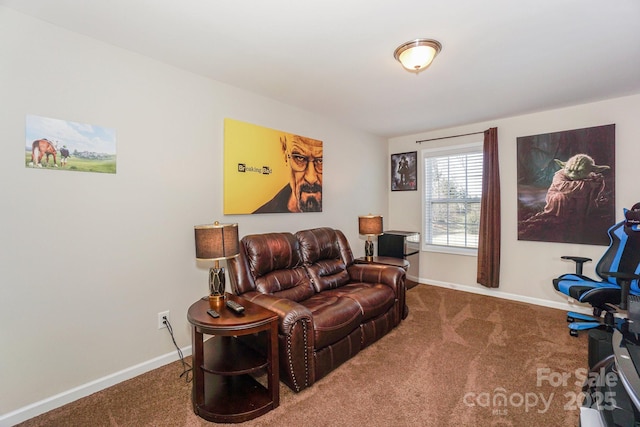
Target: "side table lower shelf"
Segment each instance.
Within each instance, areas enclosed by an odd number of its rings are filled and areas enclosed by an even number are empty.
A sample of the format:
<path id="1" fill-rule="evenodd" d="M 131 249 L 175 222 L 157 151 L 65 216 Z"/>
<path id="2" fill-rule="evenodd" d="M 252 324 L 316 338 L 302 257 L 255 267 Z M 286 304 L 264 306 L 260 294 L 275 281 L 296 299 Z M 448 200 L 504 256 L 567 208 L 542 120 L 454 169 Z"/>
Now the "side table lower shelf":
<path id="1" fill-rule="evenodd" d="M 204 382 L 204 404 L 197 406 L 196 410 L 198 415 L 206 419 L 212 419 L 218 422 L 237 422 L 238 420 L 251 419 L 263 414 L 274 408 L 273 401 L 268 389 L 255 379 L 254 375 L 266 374 L 268 360 L 233 336 L 214 336 L 202 343 L 205 356 L 201 368 L 207 378 Z"/>
<path id="2" fill-rule="evenodd" d="M 204 374 L 210 376 L 205 383 L 204 398 L 204 404 L 194 408 L 198 416 L 217 422 L 227 422 L 232 423 L 240 420 L 253 419 L 273 409 L 274 405 L 268 390 L 251 376 L 247 374 L 236 376 L 225 376 L 213 374 Z"/>

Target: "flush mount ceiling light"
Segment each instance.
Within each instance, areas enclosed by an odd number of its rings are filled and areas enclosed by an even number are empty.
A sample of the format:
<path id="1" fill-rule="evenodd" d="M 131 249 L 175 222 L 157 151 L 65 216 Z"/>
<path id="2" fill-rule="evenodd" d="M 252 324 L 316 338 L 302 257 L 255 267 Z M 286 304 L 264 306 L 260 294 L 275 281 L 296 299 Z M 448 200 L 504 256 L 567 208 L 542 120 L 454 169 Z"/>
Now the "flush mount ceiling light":
<path id="1" fill-rule="evenodd" d="M 417 73 L 427 68 L 431 63 L 435 57 L 441 50 L 442 46 L 438 41 L 430 39 L 415 39 L 399 46 L 394 53 L 394 58 L 400 62 L 404 68 L 409 71 Z"/>

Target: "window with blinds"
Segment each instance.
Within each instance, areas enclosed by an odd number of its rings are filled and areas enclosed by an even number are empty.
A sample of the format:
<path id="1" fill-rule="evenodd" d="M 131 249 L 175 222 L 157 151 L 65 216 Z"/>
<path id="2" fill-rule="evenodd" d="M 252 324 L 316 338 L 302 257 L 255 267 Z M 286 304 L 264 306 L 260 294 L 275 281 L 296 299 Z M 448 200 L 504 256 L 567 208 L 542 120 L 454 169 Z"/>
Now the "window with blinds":
<path id="1" fill-rule="evenodd" d="M 478 246 L 478 240 L 482 186 L 482 172 L 483 156 L 481 143 L 476 143 L 442 149 L 432 149 L 422 150 L 423 157 L 425 190 L 423 199 L 424 215 L 424 250 L 460 249 L 462 254 L 466 252 L 475 253 Z"/>

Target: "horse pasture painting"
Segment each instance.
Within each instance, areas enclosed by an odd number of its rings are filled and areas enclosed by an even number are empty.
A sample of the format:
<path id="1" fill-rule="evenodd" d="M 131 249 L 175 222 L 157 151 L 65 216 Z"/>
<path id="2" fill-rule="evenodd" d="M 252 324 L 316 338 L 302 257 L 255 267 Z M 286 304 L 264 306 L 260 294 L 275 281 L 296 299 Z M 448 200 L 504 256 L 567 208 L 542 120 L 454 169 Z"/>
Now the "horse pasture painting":
<path id="1" fill-rule="evenodd" d="M 32 115 L 28 115 L 26 119 L 25 164 L 27 168 L 107 173 L 116 174 L 116 139 L 114 130 L 98 126 Z"/>

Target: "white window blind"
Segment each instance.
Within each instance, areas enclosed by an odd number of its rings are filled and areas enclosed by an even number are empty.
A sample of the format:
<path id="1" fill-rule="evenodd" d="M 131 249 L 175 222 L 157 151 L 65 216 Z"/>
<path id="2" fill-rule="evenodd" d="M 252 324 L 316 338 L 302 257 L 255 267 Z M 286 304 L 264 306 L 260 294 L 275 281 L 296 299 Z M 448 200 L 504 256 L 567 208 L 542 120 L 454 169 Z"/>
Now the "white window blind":
<path id="1" fill-rule="evenodd" d="M 445 149 L 423 150 L 424 177 L 425 189 L 423 202 L 424 210 L 424 250 L 438 250 L 438 248 L 457 248 L 477 250 L 478 240 L 482 186 L 482 166 L 483 162 L 482 143 L 464 145 Z"/>

